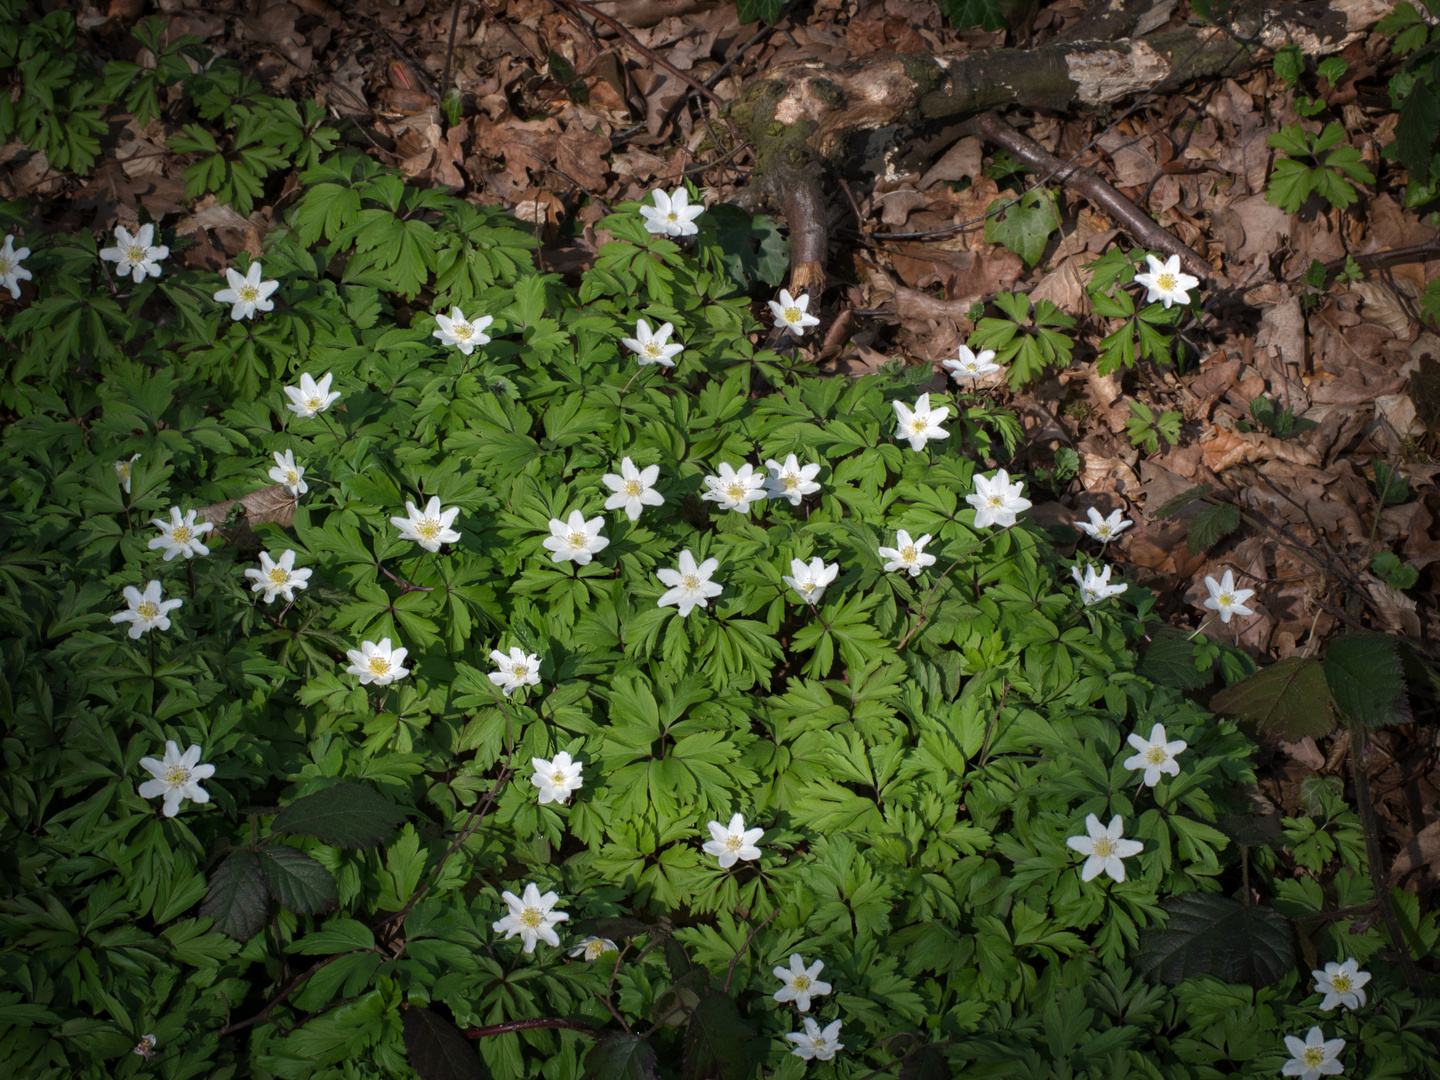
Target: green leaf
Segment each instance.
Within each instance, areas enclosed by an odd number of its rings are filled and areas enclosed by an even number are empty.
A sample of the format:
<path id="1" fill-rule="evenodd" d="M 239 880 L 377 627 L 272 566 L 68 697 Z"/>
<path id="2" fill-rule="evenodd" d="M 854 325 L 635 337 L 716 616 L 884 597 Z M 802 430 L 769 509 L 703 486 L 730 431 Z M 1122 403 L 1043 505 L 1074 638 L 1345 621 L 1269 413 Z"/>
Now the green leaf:
<path id="1" fill-rule="evenodd" d="M 373 932 L 364 924 L 352 918 L 337 918 L 326 922 L 320 929 L 289 945 L 286 951 L 303 955 L 326 955 L 373 948 L 375 944 Z"/>
<path id="2" fill-rule="evenodd" d="M 1165 519 L 1173 517 L 1193 501 L 1207 497 L 1212 492 L 1211 484 L 1202 484 L 1185 491 L 1165 501 L 1155 510 L 1154 515 L 1156 519 Z"/>
<path id="3" fill-rule="evenodd" d="M 476 1049 L 450 1021 L 429 1009 L 412 1005 L 403 1011 L 403 1039 L 409 1064 L 422 1080 L 485 1080 L 491 1075 L 482 1063 Z"/>
<path id="4" fill-rule="evenodd" d="M 1190 553 L 1198 555 L 1211 548 L 1220 540 L 1238 529 L 1240 522 L 1239 509 L 1232 503 L 1205 506 L 1192 519 L 1186 540 Z"/>
<path id="5" fill-rule="evenodd" d="M 1226 982 L 1241 982 L 1257 988 L 1275 983 L 1295 967 L 1294 935 L 1289 920 L 1272 909 L 1261 905 L 1247 906 L 1232 898 L 1212 893 L 1184 893 L 1164 901 L 1161 905 L 1170 915 L 1164 928 L 1150 928 L 1142 933 L 1138 965 L 1141 973 L 1164 985 L 1177 986 L 1187 978 L 1208 975 Z"/>
<path id="6" fill-rule="evenodd" d="M 308 835 L 340 847 L 359 848 L 377 845 L 389 837 L 407 816 L 405 811 L 391 803 L 370 786 L 354 781 L 344 780 L 330 787 L 297 800 L 280 810 L 271 825 L 273 832 Z"/>
<path id="7" fill-rule="evenodd" d="M 1318 660 L 1291 656 L 1212 696 L 1210 705 L 1214 711 L 1257 725 L 1259 730 L 1289 740 L 1299 739 L 1307 735 L 1317 738 L 1328 735 L 1334 726 L 1334 716 L 1325 672 Z"/>
<path id="8" fill-rule="evenodd" d="M 1397 470 L 1382 462 L 1374 462 L 1376 490 L 1380 497 L 1382 506 L 1403 504 L 1410 496 L 1408 481 Z"/>
<path id="9" fill-rule="evenodd" d="M 1332 641 L 1327 650 L 1324 662 L 1324 676 L 1337 706 L 1349 718 L 1372 728 L 1407 722 L 1412 719 L 1400 658 L 1395 640 L 1380 634 L 1351 633 Z"/>
<path id="10" fill-rule="evenodd" d="M 734 998 L 716 988 L 703 998 L 692 1014 L 686 1031 L 680 1075 L 683 1080 L 745 1080 L 748 1074 L 746 1047 L 753 1034 L 741 1018 Z"/>
<path id="11" fill-rule="evenodd" d="M 1194 690 L 1208 685 L 1213 677 L 1208 668 L 1204 671 L 1197 670 L 1194 645 L 1183 631 L 1169 626 L 1162 626 L 1154 635 L 1152 643 L 1146 652 L 1138 670 L 1141 675 L 1159 684 L 1182 690 Z"/>
<path id="12" fill-rule="evenodd" d="M 1006 29 L 1008 25 L 999 0 L 941 0 L 941 6 L 954 28 L 962 30 L 978 27 L 988 32 L 993 32 Z"/>
<path id="13" fill-rule="evenodd" d="M 282 906 L 299 914 L 317 914 L 334 907 L 339 901 L 336 881 L 329 871 L 309 854 L 285 845 L 269 844 L 260 848 L 258 854 L 269 890 Z"/>
<path id="14" fill-rule="evenodd" d="M 1428 170 L 1433 149 L 1440 137 L 1440 97 L 1427 79 L 1419 78 L 1400 107 L 1395 130 L 1395 146 L 1398 159 L 1411 172 L 1423 176 Z"/>
<path id="15" fill-rule="evenodd" d="M 906 1056 L 899 1073 L 899 1080 L 950 1080 L 955 1074 L 940 1045 L 929 1044 Z"/>
<path id="16" fill-rule="evenodd" d="M 744 24 L 760 21 L 773 25 L 778 19 L 784 7 L 784 0 L 737 0 L 737 16 L 740 23 Z"/>
<path id="17" fill-rule="evenodd" d="M 1040 260 L 1049 238 L 1060 226 L 1053 193 L 1047 188 L 1036 188 L 1026 192 L 1014 205 L 1009 198 L 996 199 L 988 206 L 984 237 L 987 242 L 1001 244 L 1022 258 L 1027 269 L 1034 266 Z"/>
<path id="18" fill-rule="evenodd" d="M 598 1041 L 586 1056 L 584 1080 L 658 1080 L 657 1061 L 655 1053 L 649 1044 L 633 1034 L 614 1031 Z"/>
<path id="19" fill-rule="evenodd" d="M 1298 46 L 1292 45 L 1287 45 L 1276 51 L 1272 61 L 1273 71 L 1289 85 L 1293 86 L 1304 72 L 1305 68 L 1304 55 Z"/>
<path id="20" fill-rule="evenodd" d="M 260 856 L 248 849 L 240 849 L 231 853 L 210 876 L 208 893 L 199 910 L 201 915 L 214 919 L 214 928 L 238 941 L 247 941 L 264 927 L 268 910 L 268 896 Z"/>

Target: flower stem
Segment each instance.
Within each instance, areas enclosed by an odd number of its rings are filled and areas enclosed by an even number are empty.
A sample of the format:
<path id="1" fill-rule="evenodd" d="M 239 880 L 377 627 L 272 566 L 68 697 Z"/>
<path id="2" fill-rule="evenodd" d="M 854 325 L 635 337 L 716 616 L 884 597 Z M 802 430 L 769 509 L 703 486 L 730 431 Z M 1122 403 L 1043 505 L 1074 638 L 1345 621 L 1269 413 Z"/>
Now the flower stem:
<path id="1" fill-rule="evenodd" d="M 1187 642 L 1192 640 L 1199 635 L 1210 623 L 1214 617 L 1213 615 L 1207 615 L 1200 625 L 1186 640 Z"/>

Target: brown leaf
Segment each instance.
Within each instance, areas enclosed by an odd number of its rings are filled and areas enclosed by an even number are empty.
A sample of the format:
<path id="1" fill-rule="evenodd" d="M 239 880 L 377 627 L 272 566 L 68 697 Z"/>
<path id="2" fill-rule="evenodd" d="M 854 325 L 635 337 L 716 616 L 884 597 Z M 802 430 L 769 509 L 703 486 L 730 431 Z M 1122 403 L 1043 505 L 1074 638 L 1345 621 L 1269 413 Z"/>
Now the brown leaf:
<path id="1" fill-rule="evenodd" d="M 284 485 L 273 485 L 241 497 L 198 509 L 199 518 L 214 524 L 218 533 L 243 552 L 253 552 L 262 546 L 252 527 L 257 524 L 272 523 L 284 528 L 292 527 L 297 500 L 286 491 Z"/>
<path id="2" fill-rule="evenodd" d="M 1423 866 L 1431 868 L 1432 874 L 1440 860 L 1440 821 L 1436 821 L 1417 832 L 1401 850 L 1390 869 L 1390 876 L 1392 883 L 1404 875 Z"/>

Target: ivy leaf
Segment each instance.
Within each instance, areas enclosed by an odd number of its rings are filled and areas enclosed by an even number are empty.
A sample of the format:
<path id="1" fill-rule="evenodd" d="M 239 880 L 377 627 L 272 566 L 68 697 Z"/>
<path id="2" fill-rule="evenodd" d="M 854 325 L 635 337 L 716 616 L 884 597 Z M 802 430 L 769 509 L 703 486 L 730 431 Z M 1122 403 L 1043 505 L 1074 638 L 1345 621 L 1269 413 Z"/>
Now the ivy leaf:
<path id="1" fill-rule="evenodd" d="M 409 1063 L 422 1080 L 486 1080 L 491 1075 L 482 1063 L 474 1046 L 469 1043 L 453 1023 L 429 1009 L 412 1005 L 403 1012 L 403 1038 Z"/>
<path id="2" fill-rule="evenodd" d="M 657 1080 L 658 1076 L 656 1055 L 650 1045 L 634 1035 L 615 1031 L 597 1042 L 586 1056 L 584 1080 Z"/>
<path id="3" fill-rule="evenodd" d="M 746 1046 L 753 1034 L 743 1022 L 733 997 L 723 991 L 713 990 L 700 1001 L 692 1014 L 686 1033 L 680 1074 L 683 1080 L 745 1080 L 748 1074 Z"/>
<path id="4" fill-rule="evenodd" d="M 1208 685 L 1213 677 L 1209 669 L 1202 672 L 1196 668 L 1193 645 L 1185 633 L 1173 627 L 1163 626 L 1157 631 L 1138 668 L 1139 674 L 1158 684 L 1182 690 L 1196 690 Z"/>
<path id="5" fill-rule="evenodd" d="M 961 30 L 978 27 L 988 32 L 994 32 L 1007 28 L 1007 23 L 998 0 L 941 0 L 941 6 L 954 27 Z"/>
<path id="6" fill-rule="evenodd" d="M 1139 961 L 1141 973 L 1168 986 L 1176 986 L 1186 978 L 1208 974 L 1226 982 L 1242 982 L 1257 988 L 1275 983 L 1296 965 L 1291 922 L 1274 910 L 1261 905 L 1246 906 L 1234 899 L 1216 894 L 1186 893 L 1170 898 L 1161 905 L 1169 914 L 1167 925 L 1142 932 Z"/>
<path id="7" fill-rule="evenodd" d="M 1394 641 L 1384 635 L 1355 633 L 1344 636 L 1330 643 L 1323 665 L 1325 679 L 1339 709 L 1350 718 L 1372 728 L 1407 722 L 1412 719 L 1400 658 Z"/>
<path id="8" fill-rule="evenodd" d="M 1307 735 L 1317 738 L 1328 735 L 1334 726 L 1334 716 L 1325 671 L 1318 660 L 1300 657 L 1293 657 L 1282 660 L 1215 695 L 1210 702 L 1212 710 L 1256 725 L 1260 730 L 1288 740 L 1298 739 Z"/>
<path id="9" fill-rule="evenodd" d="M 213 918 L 215 929 L 238 941 L 247 941 L 263 928 L 268 911 L 269 898 L 259 855 L 248 849 L 241 849 L 231 853 L 209 878 L 209 891 L 199 910 L 202 916 Z"/>
<path id="10" fill-rule="evenodd" d="M 1187 547 L 1192 554 L 1200 554 L 1212 547 L 1221 539 L 1238 529 L 1240 521 L 1239 510 L 1234 504 L 1225 503 L 1203 507 L 1193 518 L 1186 539 Z"/>
<path id="11" fill-rule="evenodd" d="M 990 243 L 999 243 L 1022 258 L 1027 269 L 1032 267 L 1040 260 L 1049 238 L 1060 226 L 1052 193 L 1046 188 L 1035 188 L 1024 194 L 1017 202 L 1007 206 L 1010 200 L 1003 198 L 994 200 L 987 208 L 987 218 L 984 233 L 985 240 Z"/>
<path id="12" fill-rule="evenodd" d="M 259 848 L 260 864 L 269 890 L 283 907 L 300 914 L 316 914 L 333 908 L 338 902 L 337 884 L 330 871 L 307 853 L 286 845 L 270 844 Z"/>
<path id="13" fill-rule="evenodd" d="M 370 786 L 354 781 L 342 781 L 332 786 L 296 800 L 279 811 L 271 825 L 273 832 L 303 834 L 340 847 L 361 848 L 379 844 L 389 837 L 406 817 L 405 811 L 391 803 Z"/>

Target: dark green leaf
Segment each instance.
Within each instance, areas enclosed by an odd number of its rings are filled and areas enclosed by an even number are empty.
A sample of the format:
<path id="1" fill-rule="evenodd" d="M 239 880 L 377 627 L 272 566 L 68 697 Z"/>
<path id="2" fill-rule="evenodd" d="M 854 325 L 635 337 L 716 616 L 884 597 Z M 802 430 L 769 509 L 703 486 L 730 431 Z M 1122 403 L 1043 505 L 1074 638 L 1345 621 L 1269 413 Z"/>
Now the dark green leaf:
<path id="1" fill-rule="evenodd" d="M 1185 633 L 1173 627 L 1163 626 L 1156 633 L 1139 667 L 1139 674 L 1158 684 L 1182 690 L 1194 690 L 1208 685 L 1212 679 L 1211 671 L 1199 671 L 1196 666 L 1194 645 Z"/>
<path id="2" fill-rule="evenodd" d="M 1209 505 L 1200 510 L 1192 520 L 1187 536 L 1187 547 L 1192 554 L 1200 554 L 1212 547 L 1221 539 L 1238 529 L 1240 521 L 1238 508 L 1232 504 L 1227 503 L 1216 505 Z"/>
<path id="3" fill-rule="evenodd" d="M 1288 740 L 1298 739 L 1307 735 L 1318 738 L 1330 733 L 1335 724 L 1325 672 L 1319 661 L 1300 656 L 1282 660 L 1215 695 L 1210 702 L 1212 710 L 1256 725 L 1260 730 Z"/>
<path id="4" fill-rule="evenodd" d="M 258 853 L 265 879 L 271 893 L 283 907 L 300 914 L 316 914 L 334 907 L 338 902 L 337 885 L 329 870 L 308 854 L 292 847 L 278 844 L 264 845 Z"/>
<path id="5" fill-rule="evenodd" d="M 406 816 L 405 811 L 391 803 L 370 786 L 354 781 L 342 781 L 326 789 L 301 798 L 281 809 L 272 823 L 272 831 L 280 833 L 299 833 L 342 847 L 356 848 L 377 845 L 390 836 Z"/>
<path id="6" fill-rule="evenodd" d="M 999 0 L 942 0 L 941 6 L 954 27 L 961 30 L 977 27 L 989 32 L 1007 29 L 1007 23 Z"/>
<path id="7" fill-rule="evenodd" d="M 1395 130 L 1397 155 L 1401 163 L 1414 174 L 1423 175 L 1428 170 L 1432 149 L 1440 138 L 1440 99 L 1427 79 L 1421 78 L 1415 81 L 1409 94 L 1401 105 Z"/>
<path id="8" fill-rule="evenodd" d="M 1032 267 L 1040 260 L 1049 238 L 1059 227 L 1059 219 L 1055 208 L 1054 197 L 1047 188 L 1034 188 L 1013 203 L 1007 198 L 995 199 L 987 208 L 987 218 L 984 233 L 986 242 L 1001 244 L 1022 258 L 1027 268 Z"/>
<path id="9" fill-rule="evenodd" d="M 753 1034 L 741 1018 L 736 1003 L 730 995 L 718 990 L 713 990 L 700 1001 L 692 1014 L 686 1032 L 680 1074 L 683 1080 L 745 1080 L 748 1074 L 746 1047 Z"/>
<path id="10" fill-rule="evenodd" d="M 905 1058 L 899 1071 L 899 1080 L 948 1080 L 955 1075 L 953 1070 L 940 1047 L 932 1044 L 922 1047 Z"/>
<path id="11" fill-rule="evenodd" d="M 1337 706 L 1346 716 L 1369 727 L 1379 727 L 1412 720 L 1401 663 L 1395 641 L 1383 635 L 1357 633 L 1344 635 L 1330 644 L 1324 660 L 1324 675 Z"/>
<path id="12" fill-rule="evenodd" d="M 1245 906 L 1235 899 L 1217 894 L 1186 893 L 1170 898 L 1161 905 L 1170 913 L 1166 926 L 1151 928 L 1142 933 L 1139 960 L 1140 973 L 1172 987 L 1189 977 L 1209 975 L 1226 982 L 1242 982 L 1257 988 L 1275 983 L 1295 966 L 1293 931 L 1288 919 L 1271 909 L 1260 905 Z"/>
<path id="13" fill-rule="evenodd" d="M 1237 844 L 1252 847 L 1263 846 L 1279 850 L 1286 846 L 1278 819 L 1275 814 L 1235 814 L 1220 817 L 1215 827 Z"/>
<path id="14" fill-rule="evenodd" d="M 268 897 L 260 858 L 251 849 L 233 851 L 210 876 L 208 893 L 199 910 L 201 915 L 215 919 L 214 928 L 238 941 L 247 941 L 263 928 L 268 910 Z"/>
<path id="15" fill-rule="evenodd" d="M 426 1008 L 411 1006 L 403 1011 L 403 1038 L 409 1063 L 422 1080 L 485 1080 L 490 1074 L 483 1065 L 475 1048 L 449 1020 Z"/>
<path id="16" fill-rule="evenodd" d="M 650 1045 L 632 1034 L 613 1032 L 597 1042 L 585 1057 L 585 1080 L 654 1080 L 658 1077 L 656 1056 Z"/>
<path id="17" fill-rule="evenodd" d="M 737 0 L 737 16 L 741 24 L 763 21 L 772 25 L 777 21 L 784 6 L 784 0 Z"/>
<path id="18" fill-rule="evenodd" d="M 1165 519 L 1173 517 L 1181 510 L 1195 500 L 1207 497 L 1212 489 L 1210 484 L 1202 484 L 1185 491 L 1167 500 L 1156 509 L 1153 516 L 1158 519 Z"/>

